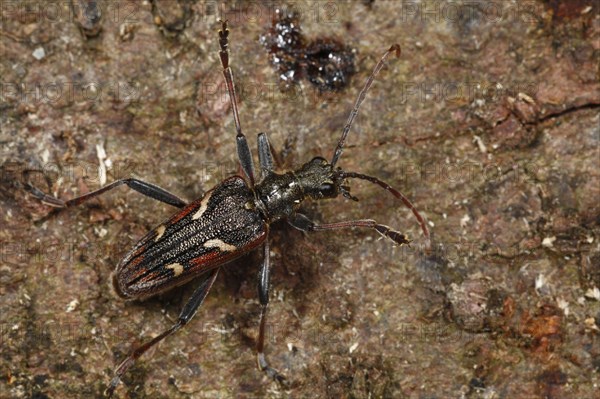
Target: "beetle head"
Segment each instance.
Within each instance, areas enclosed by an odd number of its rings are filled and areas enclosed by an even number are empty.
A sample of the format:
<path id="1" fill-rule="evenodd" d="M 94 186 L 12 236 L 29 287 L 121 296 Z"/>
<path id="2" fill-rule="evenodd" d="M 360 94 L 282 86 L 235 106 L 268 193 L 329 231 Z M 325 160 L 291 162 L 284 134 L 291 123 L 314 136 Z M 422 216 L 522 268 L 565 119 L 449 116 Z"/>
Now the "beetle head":
<path id="1" fill-rule="evenodd" d="M 325 159 L 321 157 L 315 157 L 310 161 L 303 165 L 299 170 L 295 172 L 301 184 L 306 195 L 315 200 L 329 198 L 334 198 L 341 194 L 350 199 L 356 199 L 349 194 L 349 187 L 343 184 L 345 179 L 341 176 L 342 170 L 338 168 L 334 170 L 333 166 Z"/>

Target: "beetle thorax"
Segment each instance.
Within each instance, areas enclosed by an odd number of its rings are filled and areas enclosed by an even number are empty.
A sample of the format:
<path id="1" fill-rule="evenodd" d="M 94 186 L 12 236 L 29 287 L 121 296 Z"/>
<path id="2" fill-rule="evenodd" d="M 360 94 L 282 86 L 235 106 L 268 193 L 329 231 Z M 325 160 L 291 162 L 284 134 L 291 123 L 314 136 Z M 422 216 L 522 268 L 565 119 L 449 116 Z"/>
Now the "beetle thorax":
<path id="1" fill-rule="evenodd" d="M 269 173 L 255 188 L 260 207 L 266 213 L 266 217 L 272 221 L 287 217 L 294 213 L 305 199 L 315 199 L 334 198 L 340 193 L 339 184 L 335 178 L 331 167 L 325 159 L 316 157 L 295 171 L 283 174 Z"/>

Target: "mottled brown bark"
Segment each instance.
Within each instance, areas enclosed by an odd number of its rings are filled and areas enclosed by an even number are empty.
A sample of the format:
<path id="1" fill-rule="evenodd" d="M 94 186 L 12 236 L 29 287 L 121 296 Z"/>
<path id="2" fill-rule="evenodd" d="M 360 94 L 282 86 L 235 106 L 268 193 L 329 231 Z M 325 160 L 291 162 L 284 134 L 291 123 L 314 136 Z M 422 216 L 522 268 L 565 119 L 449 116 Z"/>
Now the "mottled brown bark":
<path id="1" fill-rule="evenodd" d="M 402 58 L 390 60 L 378 77 L 351 132 L 339 167 L 377 176 L 403 191 L 426 217 L 433 236 L 434 252 L 422 254 L 422 233 L 410 212 L 385 191 L 365 182 L 351 182 L 359 203 L 342 199 L 307 205 L 305 213 L 319 223 L 370 217 L 413 237 L 412 248 L 397 248 L 371 231 L 302 234 L 282 223 L 272 226 L 272 293 L 266 351 L 270 362 L 291 380 L 290 389 L 279 388 L 256 369 L 254 347 L 260 311 L 255 288 L 261 253 L 253 253 L 225 267 L 195 320 L 139 361 L 117 389 L 118 397 L 145 398 L 271 397 L 392 398 L 591 398 L 599 388 L 600 258 L 599 82 L 600 21 L 598 6 L 593 1 L 453 2 L 298 2 L 302 30 L 309 38 L 335 37 L 356 50 L 356 73 L 345 90 L 323 94 L 305 81 L 284 93 L 260 38 L 271 26 L 273 8 L 257 3 L 254 8 L 209 2 L 99 2 L 92 21 L 66 1 L 51 8 L 48 2 L 3 2 L 0 26 L 0 205 L 0 398 L 99 398 L 117 365 L 131 348 L 171 326 L 193 285 L 141 303 L 119 301 L 109 290 L 110 273 L 122 254 L 143 234 L 169 216 L 172 210 L 124 188 L 79 208 L 55 212 L 22 191 L 23 170 L 34 168 L 44 171 L 31 176 L 37 185 L 65 200 L 122 177 L 136 176 L 192 200 L 237 170 L 233 124 L 218 60 L 218 17 L 228 18 L 231 31 L 231 63 L 238 88 L 242 125 L 255 151 L 255 134 L 265 130 L 284 167 L 291 168 L 319 154 L 329 159 L 360 87 L 383 52 L 396 42 L 402 46 Z"/>

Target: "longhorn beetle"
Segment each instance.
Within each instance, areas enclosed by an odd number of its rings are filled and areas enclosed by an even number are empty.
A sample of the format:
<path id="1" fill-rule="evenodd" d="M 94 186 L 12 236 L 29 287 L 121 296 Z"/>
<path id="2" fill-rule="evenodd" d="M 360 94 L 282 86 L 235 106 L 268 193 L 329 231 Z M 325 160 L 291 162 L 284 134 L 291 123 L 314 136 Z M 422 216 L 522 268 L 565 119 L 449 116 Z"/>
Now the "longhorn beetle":
<path id="1" fill-rule="evenodd" d="M 228 178 L 209 191 L 201 198 L 189 203 L 159 187 L 134 178 L 121 179 L 90 193 L 65 201 L 49 196 L 27 182 L 26 187 L 35 197 L 48 204 L 60 208 L 75 206 L 124 184 L 142 194 L 180 209 L 171 217 L 146 234 L 125 256 L 118 264 L 112 276 L 113 285 L 118 295 L 127 300 L 145 299 L 198 278 L 198 286 L 183 307 L 176 323 L 153 339 L 134 349 L 115 370 L 114 375 L 105 393 L 111 396 L 125 373 L 142 354 L 189 322 L 203 302 L 214 282 L 221 266 L 262 245 L 263 259 L 258 281 L 258 295 L 261 306 L 259 332 L 256 346 L 258 367 L 274 380 L 281 382 L 286 378 L 268 364 L 264 354 L 265 327 L 269 298 L 270 266 L 268 237 L 270 224 L 284 218 L 291 226 L 305 232 L 361 227 L 370 228 L 400 245 L 410 243 L 405 235 L 373 220 L 365 219 L 322 224 L 316 224 L 297 210 L 305 199 L 320 200 L 341 196 L 357 201 L 346 184 L 347 179 L 361 179 L 378 185 L 403 202 L 415 215 L 429 246 L 430 236 L 423 217 L 403 194 L 378 178 L 355 172 L 347 172 L 336 166 L 341 155 L 348 134 L 369 88 L 392 52 L 400 56 L 400 46 L 396 44 L 390 47 L 376 65 L 360 93 L 344 127 L 330 162 L 321 157 L 316 157 L 292 172 L 278 173 L 274 171 L 270 145 L 265 133 L 258 134 L 258 153 L 260 164 L 260 178 L 257 183 L 251 152 L 241 128 L 232 71 L 229 65 L 229 48 L 227 21 L 222 21 L 219 33 L 220 57 L 236 128 L 237 155 L 245 177 L 235 176 Z"/>

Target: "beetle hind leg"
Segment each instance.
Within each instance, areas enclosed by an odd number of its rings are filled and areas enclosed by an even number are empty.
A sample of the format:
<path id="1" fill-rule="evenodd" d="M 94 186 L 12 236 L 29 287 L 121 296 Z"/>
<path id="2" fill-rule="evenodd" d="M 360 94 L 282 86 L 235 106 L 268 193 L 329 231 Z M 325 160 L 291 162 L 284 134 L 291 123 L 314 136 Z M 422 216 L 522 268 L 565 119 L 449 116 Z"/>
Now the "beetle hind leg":
<path id="1" fill-rule="evenodd" d="M 270 259 L 268 239 L 267 237 L 264 246 L 264 253 L 263 262 L 259 276 L 258 287 L 259 300 L 261 305 L 260 324 L 258 337 L 256 346 L 257 354 L 257 363 L 259 370 L 263 371 L 272 379 L 281 384 L 285 384 L 286 378 L 275 369 L 269 366 L 264 353 L 264 347 L 266 323 L 266 318 L 268 310 L 269 298 L 270 272 Z"/>
<path id="2" fill-rule="evenodd" d="M 114 376 L 104 394 L 110 398 L 121 380 L 122 377 L 135 362 L 136 360 L 152 347 L 170 335 L 174 333 L 189 322 L 193 317 L 200 306 L 203 302 L 211 288 L 218 274 L 218 268 L 213 271 L 205 278 L 201 282 L 183 308 L 176 323 L 170 328 L 166 330 L 156 337 L 136 348 L 127 356 L 115 370 Z"/>

